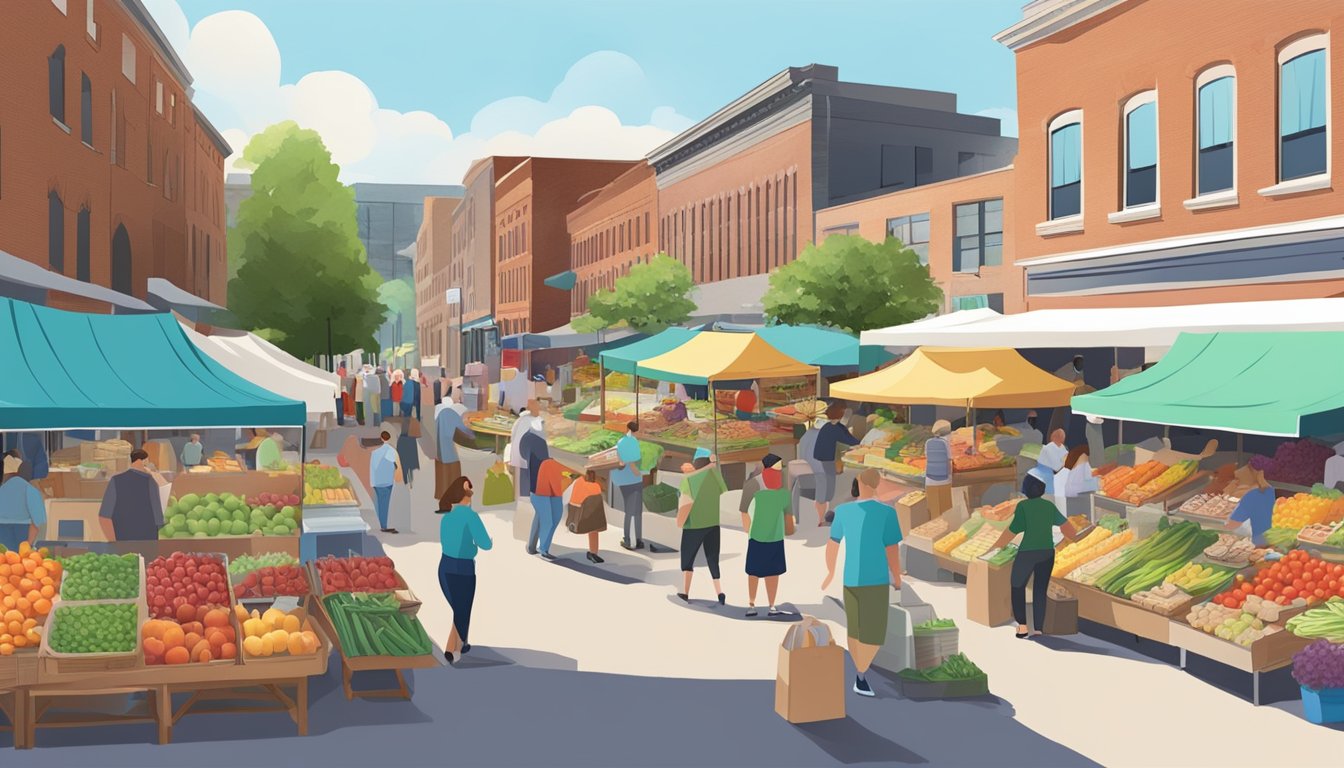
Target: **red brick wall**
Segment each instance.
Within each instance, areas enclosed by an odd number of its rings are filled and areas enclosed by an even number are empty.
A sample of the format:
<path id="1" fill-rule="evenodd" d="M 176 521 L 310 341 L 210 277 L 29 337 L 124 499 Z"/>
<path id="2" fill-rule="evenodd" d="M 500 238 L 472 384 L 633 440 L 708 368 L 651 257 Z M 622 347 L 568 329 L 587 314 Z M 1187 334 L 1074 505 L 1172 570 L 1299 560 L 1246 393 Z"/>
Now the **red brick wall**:
<path id="1" fill-rule="evenodd" d="M 570 268 L 576 272 L 577 284 L 570 297 L 570 315 L 577 316 L 587 311 L 589 295 L 598 290 L 608 288 L 634 264 L 646 261 L 658 252 L 658 196 L 653 169 L 646 163 L 639 163 L 608 185 L 584 197 L 585 203 L 569 215 L 567 225 L 570 241 Z"/>

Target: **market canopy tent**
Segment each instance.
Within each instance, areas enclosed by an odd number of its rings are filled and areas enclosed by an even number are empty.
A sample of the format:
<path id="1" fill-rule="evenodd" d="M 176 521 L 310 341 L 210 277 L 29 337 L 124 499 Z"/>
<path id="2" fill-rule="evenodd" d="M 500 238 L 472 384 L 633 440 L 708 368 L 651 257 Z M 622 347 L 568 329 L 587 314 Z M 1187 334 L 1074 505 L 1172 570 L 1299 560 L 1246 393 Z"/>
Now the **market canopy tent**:
<path id="1" fill-rule="evenodd" d="M 972 310 L 947 314 L 948 321 L 934 323 L 935 317 L 907 325 L 862 332 L 860 343 L 896 347 L 932 346 L 937 347 L 997 346 L 1031 349 L 1046 348 L 1080 349 L 1106 347 L 1127 348 L 1170 347 L 1181 333 L 1214 333 L 1228 331 L 1344 331 L 1344 297 L 1173 306 L 1069 309 L 1046 309 L 1001 316 L 988 310 Z M 959 318 L 976 312 L 985 313 L 978 317 Z"/>
<path id="2" fill-rule="evenodd" d="M 339 394 L 339 380 L 337 376 L 302 362 L 251 333 L 242 332 L 202 334 L 184 324 L 184 331 L 195 346 L 221 365 L 276 394 L 304 402 L 308 414 L 335 414 L 335 399 Z"/>
<path id="3" fill-rule="evenodd" d="M 599 362 L 604 370 L 632 374 L 636 365 L 642 361 L 661 355 L 683 345 L 701 332 L 700 328 L 671 327 L 653 336 L 637 341 L 614 350 L 603 351 L 599 356 Z"/>
<path id="4" fill-rule="evenodd" d="M 623 341 L 637 335 L 636 331 L 624 328 L 593 333 L 581 333 L 574 330 L 570 323 L 558 328 L 539 333 L 523 333 L 506 336 L 501 339 L 501 349 L 516 349 L 526 351 L 544 349 L 568 349 L 599 346 Z"/>
<path id="5" fill-rule="evenodd" d="M 5 368 L 5 386 L 0 391 L 0 430 L 34 430 L 304 426 L 304 404 L 266 391 L 230 372 L 192 344 L 181 326 L 170 314 L 98 315 L 61 311 L 9 299 L 0 299 L 0 358 Z"/>
<path id="6" fill-rule="evenodd" d="M 801 362 L 780 351 L 758 335 L 720 332 L 701 332 L 683 344 L 663 354 L 637 362 L 636 369 L 639 376 L 677 383 L 705 385 L 717 381 L 742 380 L 816 375 L 819 370 L 816 366 Z"/>
<path id="7" fill-rule="evenodd" d="M 1089 416 L 1231 432 L 1277 436 L 1330 435 L 1344 431 L 1344 390 L 1339 381 L 1344 365 L 1344 332 L 1302 332 L 1298 333 L 1238 333 L 1182 334 L 1162 361 L 1103 390 L 1073 398 L 1073 412 Z"/>
<path id="8" fill-rule="evenodd" d="M 972 408 L 1021 408 L 1061 406 L 1068 404 L 1075 385 L 1054 376 L 1033 365 L 1012 349 L 996 348 L 921 348 L 900 362 L 883 370 L 831 385 L 830 392 L 834 397 L 865 402 L 916 405 L 950 406 Z"/>
<path id="9" fill-rule="evenodd" d="M 892 355 L 881 347 L 861 346 L 858 338 L 840 331 L 812 326 L 776 325 L 758 327 L 720 323 L 715 326 L 719 329 L 730 332 L 754 332 L 781 352 L 799 361 L 821 367 L 824 374 L 830 375 L 842 373 L 871 371 L 891 359 Z"/>

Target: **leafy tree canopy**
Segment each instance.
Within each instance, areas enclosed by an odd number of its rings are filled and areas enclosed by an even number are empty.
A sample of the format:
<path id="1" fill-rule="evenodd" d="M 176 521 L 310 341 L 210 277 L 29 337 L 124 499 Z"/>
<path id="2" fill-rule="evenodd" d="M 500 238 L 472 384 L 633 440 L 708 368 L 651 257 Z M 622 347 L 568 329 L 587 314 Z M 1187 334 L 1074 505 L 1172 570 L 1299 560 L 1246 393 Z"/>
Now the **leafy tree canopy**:
<path id="1" fill-rule="evenodd" d="M 589 299 L 589 313 L 574 320 L 572 324 L 578 332 L 591 332 L 623 324 L 642 333 L 654 333 L 685 321 L 697 305 L 687 297 L 693 285 L 690 270 L 679 261 L 661 252 L 647 263 L 632 266 L 627 274 L 617 279 L 613 289 L 596 291 Z"/>
<path id="2" fill-rule="evenodd" d="M 377 348 L 373 335 L 383 321 L 386 307 L 379 299 L 380 277 L 369 267 L 365 250 L 358 236 L 354 190 L 338 181 L 339 169 L 317 133 L 288 120 L 271 126 L 251 140 L 243 153 L 243 163 L 254 168 L 251 178 L 252 194 L 240 204 L 235 224 L 228 233 L 229 252 L 236 257 L 236 273 L 229 283 L 229 307 L 247 328 L 266 329 L 279 346 L 298 357 L 307 358 L 328 352 L 328 319 L 334 352 Z"/>
<path id="3" fill-rule="evenodd" d="M 932 279 L 926 266 L 920 264 L 917 254 L 893 237 L 878 244 L 853 235 L 832 235 L 819 246 L 810 244 L 796 260 L 781 267 L 770 275 L 768 290 L 763 299 L 765 314 L 783 323 L 820 325 L 857 333 L 863 330 L 907 323 L 935 313 L 942 304 L 942 291 Z"/>
<path id="4" fill-rule="evenodd" d="M 377 294 L 379 302 L 386 308 L 388 319 L 401 315 L 415 316 L 415 292 L 410 283 L 404 279 L 396 279 L 385 282 L 378 286 Z"/>

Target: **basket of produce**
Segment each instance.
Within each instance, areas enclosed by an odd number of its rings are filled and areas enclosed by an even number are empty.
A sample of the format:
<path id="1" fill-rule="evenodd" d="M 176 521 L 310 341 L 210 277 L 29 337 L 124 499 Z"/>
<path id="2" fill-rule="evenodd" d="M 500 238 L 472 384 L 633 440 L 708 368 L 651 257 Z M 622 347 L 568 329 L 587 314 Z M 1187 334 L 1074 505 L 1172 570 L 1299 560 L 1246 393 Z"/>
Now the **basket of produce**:
<path id="1" fill-rule="evenodd" d="M 674 514 L 678 506 L 679 492 L 675 487 L 664 483 L 659 483 L 645 489 L 643 495 L 645 509 L 650 512 L 663 515 Z"/>
<path id="2" fill-rule="evenodd" d="M 60 600 L 67 601 L 136 600 L 142 596 L 142 586 L 145 582 L 145 566 L 143 556 L 133 553 L 119 555 L 94 553 L 90 552 L 62 559 L 64 571 L 60 591 Z"/>
<path id="3" fill-rule="evenodd" d="M 242 628 L 242 653 L 245 664 L 268 663 L 291 657 L 325 655 L 328 649 L 321 634 L 313 624 L 305 609 L 297 606 L 287 611 L 274 606 L 262 611 L 256 608 L 249 613 L 239 606 L 236 610 L 236 616 Z"/>
<path id="4" fill-rule="evenodd" d="M 300 498 L 297 494 L 280 494 L 264 493 L 252 498 L 243 498 L 230 493 L 201 495 L 189 493 L 179 499 L 170 498 L 168 507 L 164 510 L 165 524 L 159 531 L 159 540 L 224 536 L 272 535 L 296 536 L 301 521 Z"/>
<path id="5" fill-rule="evenodd" d="M 235 599 L 242 601 L 271 601 L 278 596 L 304 597 L 310 593 L 308 574 L 295 558 L 287 553 L 268 553 L 259 556 L 243 555 L 229 561 L 228 571 Z"/>
<path id="6" fill-rule="evenodd" d="M 914 656 L 914 669 L 921 670 L 933 668 L 942 664 L 950 657 L 958 653 L 959 631 L 954 621 L 950 619 L 940 619 L 936 618 L 913 626 L 915 658 Z"/>
<path id="7" fill-rule="evenodd" d="M 196 606 L 182 604 L 171 618 L 152 618 L 144 622 L 141 632 L 141 642 L 146 666 L 197 664 L 228 665 L 237 664 L 239 628 L 233 609 L 221 606 Z"/>
<path id="8" fill-rule="evenodd" d="M 901 694 L 906 698 L 917 699 L 960 698 L 987 695 L 989 691 L 987 675 L 963 654 L 959 653 L 948 658 L 938 666 L 925 670 L 906 669 L 899 672 L 897 678 Z"/>
<path id="9" fill-rule="evenodd" d="M 92 480 L 97 478 L 102 473 L 104 466 L 99 463 L 81 463 L 76 468 L 80 478 L 86 480 Z"/>
<path id="10" fill-rule="evenodd" d="M 335 630 L 345 657 L 374 656 L 387 656 L 402 657 L 426 655 L 432 653 L 432 645 L 423 626 L 417 619 L 402 612 L 397 597 L 388 593 L 375 594 L 339 592 L 322 598 L 322 605 Z"/>
<path id="11" fill-rule="evenodd" d="M 186 611 L 185 606 L 195 609 L 215 607 L 232 607 L 232 594 L 227 573 L 228 559 L 225 555 L 216 553 L 191 553 L 175 552 L 170 555 L 156 558 L 146 565 L 146 598 L 149 614 L 153 618 L 178 620 L 182 622 L 194 621 L 195 617 L 178 619 Z"/>
<path id="12" fill-rule="evenodd" d="M 140 667 L 141 657 L 138 639 L 141 624 L 147 619 L 144 600 L 118 601 L 109 600 L 58 604 L 54 607 L 42 639 L 40 656 L 44 669 L 51 674 L 82 674 Z"/>
<path id="13" fill-rule="evenodd" d="M 325 595 L 342 592 L 388 592 L 407 589 L 408 585 L 395 569 L 390 557 L 359 557 L 355 556 L 342 558 L 327 556 L 311 562 L 313 585 L 321 585 L 321 592 Z"/>

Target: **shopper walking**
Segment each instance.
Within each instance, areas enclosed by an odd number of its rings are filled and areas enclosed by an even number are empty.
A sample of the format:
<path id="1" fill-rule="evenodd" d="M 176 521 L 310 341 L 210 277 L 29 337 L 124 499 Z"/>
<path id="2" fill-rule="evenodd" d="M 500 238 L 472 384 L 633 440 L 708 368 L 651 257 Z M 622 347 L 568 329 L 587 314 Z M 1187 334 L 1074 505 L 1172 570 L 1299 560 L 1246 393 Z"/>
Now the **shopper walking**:
<path id="1" fill-rule="evenodd" d="M 945 420 L 937 420 L 932 427 L 932 437 L 925 441 L 925 480 L 927 504 L 932 517 L 937 518 L 951 508 L 951 482 L 952 476 L 951 449 L 948 437 L 951 431 L 950 423 Z"/>
<path id="2" fill-rule="evenodd" d="M 0 482 L 0 547 L 16 552 L 24 541 L 32 545 L 43 534 L 46 524 L 45 502 L 41 493 L 21 473 L 23 462 L 14 450 L 3 457 L 3 478 Z"/>
<path id="3" fill-rule="evenodd" d="M 408 488 L 412 487 L 414 474 L 420 468 L 418 440 L 410 434 L 409 425 L 405 425 L 397 437 L 396 448 L 405 484 Z"/>
<path id="4" fill-rule="evenodd" d="M 681 567 L 684 579 L 683 591 L 676 594 L 688 603 L 696 555 L 703 549 L 719 605 L 725 605 L 725 596 L 721 587 L 720 570 L 721 533 L 720 526 L 720 500 L 727 487 L 722 475 L 714 464 L 714 457 L 706 452 L 693 459 L 691 465 L 682 465 L 686 474 L 680 485 L 681 500 L 677 516 L 677 525 L 682 528 L 681 545 Z"/>
<path id="5" fill-rule="evenodd" d="M 380 435 L 383 444 L 374 450 L 370 458 L 370 483 L 374 491 L 376 511 L 382 533 L 397 534 L 397 529 L 389 527 L 389 513 L 394 482 L 402 482 L 398 455 L 391 443 L 392 437 L 389 431 L 382 431 Z"/>
<path id="6" fill-rule="evenodd" d="M 605 561 L 599 554 L 599 536 L 606 528 L 606 521 L 603 506 L 601 485 L 597 482 L 596 471 L 589 469 L 583 477 L 574 481 L 569 490 L 568 511 L 573 520 L 590 524 L 594 529 L 586 531 L 588 544 L 587 559 L 594 564 L 600 564 Z"/>
<path id="7" fill-rule="evenodd" d="M 396 415 L 391 394 L 391 378 L 389 370 L 380 366 L 375 370 L 379 380 L 379 385 L 381 398 L 380 407 L 381 418 L 386 419 L 392 418 Z"/>
<path id="8" fill-rule="evenodd" d="M 422 392 L 428 381 L 419 369 L 413 368 L 406 383 L 406 388 L 403 392 L 403 402 L 409 402 L 409 411 L 403 415 L 413 415 L 416 420 L 422 419 L 421 407 Z"/>
<path id="9" fill-rule="evenodd" d="M 528 548 L 529 553 L 536 552 L 545 560 L 552 561 L 557 559 L 550 551 L 555 532 L 560 522 L 563 511 L 562 499 L 566 485 L 564 474 L 566 469 L 557 461 L 551 458 L 542 458 L 537 466 L 536 481 L 532 489 L 531 503 L 534 511 L 534 515 L 529 535 Z"/>
<path id="10" fill-rule="evenodd" d="M 794 519 L 789 513 L 790 493 L 784 488 L 779 456 L 768 454 L 762 459 L 762 468 L 758 477 L 759 489 L 754 491 L 750 499 L 751 511 L 742 510 L 743 529 L 749 533 L 746 561 L 749 603 L 746 615 L 752 617 L 757 615 L 755 602 L 760 578 L 765 580 L 770 616 L 778 615 L 777 600 L 779 578 L 786 570 L 784 538 L 794 532 Z"/>
<path id="11" fill-rule="evenodd" d="M 839 445 L 854 446 L 859 442 L 841 421 L 846 414 L 845 404 L 837 402 L 830 405 L 826 411 L 827 422 L 820 427 L 814 447 L 814 456 L 821 472 L 817 482 L 818 490 L 816 505 L 818 516 L 818 525 L 823 526 L 831 522 L 834 516 L 831 510 L 832 501 L 835 495 L 838 472 L 837 464 Z"/>
<path id="12" fill-rule="evenodd" d="M 440 497 L 447 492 L 453 481 L 462 475 L 459 455 L 456 440 L 461 439 L 470 441 L 474 439 L 474 433 L 468 429 L 462 416 L 463 411 L 449 398 L 437 405 L 434 419 L 436 448 L 435 489 L 436 496 Z"/>
<path id="13" fill-rule="evenodd" d="M 369 364 L 365 364 L 362 379 L 365 424 L 376 426 L 381 425 L 382 383 L 379 371 Z"/>
<path id="14" fill-rule="evenodd" d="M 875 695 L 865 676 L 886 638 L 890 601 L 889 588 L 901 588 L 901 567 L 899 549 L 902 534 L 894 508 L 873 498 L 882 478 L 878 470 L 869 468 L 862 471 L 857 477 L 858 499 L 838 506 L 824 554 L 828 573 L 822 584 L 823 591 L 830 587 L 841 545 L 845 546 L 845 564 L 842 584 L 849 650 L 857 672 L 853 692 L 870 698 Z"/>
<path id="15" fill-rule="evenodd" d="M 616 447 L 619 466 L 611 472 L 611 481 L 619 493 L 624 517 L 624 537 L 621 543 L 622 548 L 629 550 L 638 550 L 646 547 L 642 537 L 643 499 L 643 479 L 640 464 L 642 454 L 637 436 L 639 428 L 638 420 L 628 421 L 626 434 L 618 440 Z"/>
<path id="16" fill-rule="evenodd" d="M 1021 639 L 1042 634 L 1045 618 L 1048 587 L 1054 563 L 1056 542 L 1052 531 L 1057 525 L 1065 537 L 1072 541 L 1076 540 L 1076 530 L 1055 505 L 1046 497 L 1045 481 L 1040 477 L 1041 467 L 1030 471 L 1023 481 L 1022 490 L 1026 498 L 1017 504 L 1012 521 L 993 546 L 991 551 L 998 550 L 1007 544 L 1018 534 L 1023 535 L 1013 565 L 1010 579 L 1012 611 L 1018 626 L 1016 636 Z M 1026 617 L 1026 588 L 1028 580 L 1033 580 L 1033 630 L 1029 632 Z"/>
<path id="17" fill-rule="evenodd" d="M 525 421 L 526 429 L 515 448 L 520 455 L 526 468 L 521 471 L 520 496 L 524 491 L 529 497 L 538 491 L 541 464 L 549 458 L 549 450 L 544 437 L 544 427 L 541 417 L 527 417 Z M 527 552 L 534 555 L 538 554 L 537 543 L 539 530 L 535 515 L 540 514 L 533 499 L 534 524 L 527 546 Z"/>
<path id="18" fill-rule="evenodd" d="M 390 374 L 390 387 L 388 399 L 390 404 L 389 415 L 398 415 L 405 416 L 406 414 L 403 404 L 403 397 L 406 385 L 404 371 L 400 370 L 393 370 Z"/>
<path id="19" fill-rule="evenodd" d="M 491 550 L 493 543 L 479 515 L 471 506 L 474 487 L 467 477 L 457 477 L 440 499 L 436 514 L 443 515 L 440 522 L 441 558 L 438 573 L 441 589 L 453 612 L 453 628 L 443 647 L 446 659 L 452 664 L 455 654 L 464 654 L 470 651 L 469 632 L 477 581 L 475 562 L 479 550 Z"/>
<path id="20" fill-rule="evenodd" d="M 522 440 L 531 427 L 531 416 L 540 412 L 539 402 L 535 400 L 529 400 L 524 408 L 519 414 L 511 429 L 510 445 L 511 449 L 508 462 L 519 497 L 527 494 L 525 490 L 529 485 L 524 478 L 524 471 L 527 465 L 522 449 Z"/>

